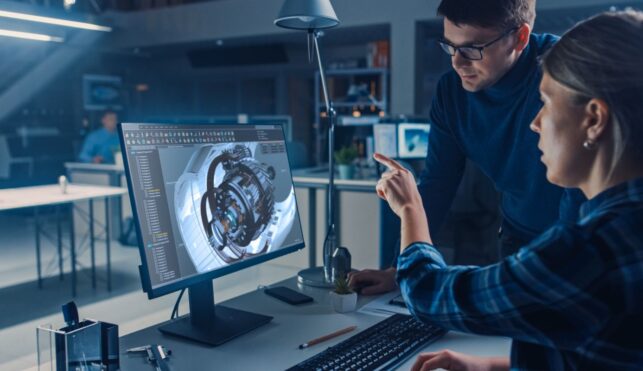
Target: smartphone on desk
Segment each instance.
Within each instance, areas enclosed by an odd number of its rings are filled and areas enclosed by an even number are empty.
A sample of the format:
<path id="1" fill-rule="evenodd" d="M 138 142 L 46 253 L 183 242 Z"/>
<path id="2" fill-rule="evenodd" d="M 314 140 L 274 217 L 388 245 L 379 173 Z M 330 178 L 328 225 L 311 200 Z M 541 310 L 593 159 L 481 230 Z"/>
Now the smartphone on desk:
<path id="1" fill-rule="evenodd" d="M 407 308 L 407 306 L 402 295 L 398 295 L 390 300 L 388 304 L 398 306 L 403 308 Z"/>
<path id="2" fill-rule="evenodd" d="M 292 305 L 298 305 L 306 303 L 313 302 L 313 298 L 307 295 L 301 293 L 295 290 L 288 288 L 284 286 L 276 286 L 278 287 L 268 288 L 263 291 L 268 295 Z"/>

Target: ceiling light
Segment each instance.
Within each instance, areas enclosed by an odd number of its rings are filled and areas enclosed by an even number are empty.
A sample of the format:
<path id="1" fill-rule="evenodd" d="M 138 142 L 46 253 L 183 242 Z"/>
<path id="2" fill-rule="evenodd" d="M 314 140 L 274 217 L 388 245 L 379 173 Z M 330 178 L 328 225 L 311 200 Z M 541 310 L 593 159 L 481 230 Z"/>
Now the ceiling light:
<path id="1" fill-rule="evenodd" d="M 97 25 L 89 23 L 73 21 L 56 18 L 40 16 L 30 14 L 6 11 L 0 9 L 0 17 L 3 17 L 28 21 L 76 28 L 99 31 L 108 32 L 112 31 L 111 27 Z"/>
<path id="2" fill-rule="evenodd" d="M 53 42 L 63 42 L 64 38 L 42 34 L 23 32 L 0 29 L 0 36 L 12 37 L 17 38 L 32 40 L 40 41 Z"/>
<path id="3" fill-rule="evenodd" d="M 67 10 L 69 10 L 72 6 L 76 4 L 76 0 L 64 0 L 63 3 L 64 8 Z"/>

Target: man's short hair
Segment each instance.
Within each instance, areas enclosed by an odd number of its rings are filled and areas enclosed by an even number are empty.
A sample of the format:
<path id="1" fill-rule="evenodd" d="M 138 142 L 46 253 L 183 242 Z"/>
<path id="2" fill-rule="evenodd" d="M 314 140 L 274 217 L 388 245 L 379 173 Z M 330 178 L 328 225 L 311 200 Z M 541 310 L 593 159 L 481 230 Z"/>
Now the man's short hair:
<path id="1" fill-rule="evenodd" d="M 102 111 L 101 118 L 105 117 L 105 116 L 113 114 L 114 115 L 118 115 L 116 111 L 112 109 L 106 109 Z"/>
<path id="2" fill-rule="evenodd" d="M 525 23 L 529 24 L 532 28 L 535 20 L 535 6 L 536 0 L 442 0 L 437 10 L 437 14 L 445 17 L 451 22 L 458 26 L 465 25 L 487 28 L 495 28 L 501 30 L 506 30 L 520 26 Z"/>

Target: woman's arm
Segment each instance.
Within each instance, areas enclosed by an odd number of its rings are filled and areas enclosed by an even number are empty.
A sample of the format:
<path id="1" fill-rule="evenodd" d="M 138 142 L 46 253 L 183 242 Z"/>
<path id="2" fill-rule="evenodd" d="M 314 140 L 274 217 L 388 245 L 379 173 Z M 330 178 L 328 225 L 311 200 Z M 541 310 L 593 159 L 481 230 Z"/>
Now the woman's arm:
<path id="1" fill-rule="evenodd" d="M 421 200 L 412 174 L 394 161 L 376 153 L 375 159 L 389 168 L 377 184 L 377 195 L 387 201 L 392 209 L 402 219 L 402 253 L 399 258 L 396 278 L 411 312 L 420 319 L 446 328 L 481 334 L 508 336 L 515 339 L 557 347 L 574 348 L 586 340 L 588 335 L 597 330 L 609 316 L 609 310 L 591 295 L 597 281 L 604 271 L 604 259 L 580 230 L 566 226 L 554 227 L 532 242 L 528 247 L 496 264 L 484 267 L 464 266 L 447 266 L 438 250 L 433 247 Z"/>

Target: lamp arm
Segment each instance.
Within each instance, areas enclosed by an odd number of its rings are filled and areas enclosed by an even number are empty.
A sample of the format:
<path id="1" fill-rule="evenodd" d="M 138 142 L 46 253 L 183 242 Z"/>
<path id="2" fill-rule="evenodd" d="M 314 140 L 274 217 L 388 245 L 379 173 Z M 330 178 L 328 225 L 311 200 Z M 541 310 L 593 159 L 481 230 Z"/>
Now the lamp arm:
<path id="1" fill-rule="evenodd" d="M 336 119 L 336 113 L 328 94 L 324 70 L 319 51 L 318 39 L 321 34 L 317 31 L 312 31 L 313 35 L 313 41 L 319 69 L 326 110 L 329 121 L 328 136 L 329 176 L 329 181 L 327 193 L 327 234 L 325 239 L 323 255 L 324 261 L 324 271 L 327 282 L 332 282 L 331 261 L 332 254 L 338 245 L 335 230 L 335 214 L 334 199 L 335 195 L 334 178 L 334 143 Z"/>
<path id="2" fill-rule="evenodd" d="M 330 116 L 331 105 L 330 104 L 330 99 L 328 93 L 325 74 L 319 50 L 319 46 L 318 39 L 320 36 L 320 31 L 311 31 L 313 34 L 313 40 L 315 52 L 317 57 L 317 61 L 319 70 L 325 104 L 327 112 Z"/>

